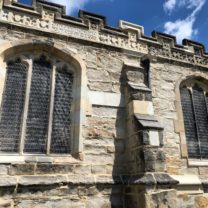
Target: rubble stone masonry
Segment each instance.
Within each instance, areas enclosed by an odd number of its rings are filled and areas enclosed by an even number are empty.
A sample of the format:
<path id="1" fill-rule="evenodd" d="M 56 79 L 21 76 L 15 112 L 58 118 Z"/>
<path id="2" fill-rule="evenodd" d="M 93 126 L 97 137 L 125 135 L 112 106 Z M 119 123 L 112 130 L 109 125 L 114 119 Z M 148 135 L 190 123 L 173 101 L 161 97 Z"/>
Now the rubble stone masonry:
<path id="1" fill-rule="evenodd" d="M 43 55 L 56 67 L 62 66 L 67 67 L 74 73 L 74 77 L 71 112 L 71 154 L 51 154 L 49 150 L 51 129 L 49 128 L 46 153 L 25 154 L 24 149 L 27 107 L 24 108 L 24 115 L 22 119 L 19 148 L 19 152 L 0 152 L 0 207 L 5 208 L 141 208 L 208 208 L 208 161 L 188 158 L 188 153 L 179 86 L 186 79 L 196 79 L 208 85 L 208 57 L 202 44 L 188 40 L 184 40 L 182 45 L 177 45 L 175 37 L 154 31 L 151 37 L 144 36 L 144 27 L 120 20 L 119 28 L 113 28 L 107 25 L 105 17 L 80 10 L 79 17 L 72 17 L 65 15 L 65 10 L 63 6 L 41 0 L 33 0 L 33 6 L 26 6 L 11 0 L 0 0 L 0 102 L 2 103 L 7 75 L 7 64 L 11 61 L 18 59 L 25 63 L 28 69 L 27 89 L 24 102 L 29 103 L 29 94 L 32 63 L 39 56 Z M 54 122 L 49 118 L 49 126 Z M 0 138 L 0 145 L 5 141 Z"/>

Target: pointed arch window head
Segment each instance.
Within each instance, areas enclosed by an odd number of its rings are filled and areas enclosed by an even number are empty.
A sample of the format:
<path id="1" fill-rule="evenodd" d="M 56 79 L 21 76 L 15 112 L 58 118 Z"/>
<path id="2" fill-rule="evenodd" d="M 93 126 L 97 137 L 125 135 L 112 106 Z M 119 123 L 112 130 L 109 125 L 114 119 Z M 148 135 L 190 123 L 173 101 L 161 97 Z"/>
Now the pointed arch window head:
<path id="1" fill-rule="evenodd" d="M 7 63 L 6 76 L 0 112 L 0 153 L 38 154 L 71 154 L 72 139 L 72 129 L 71 125 L 72 121 L 71 114 L 71 108 L 73 100 L 73 90 L 74 74 L 67 65 L 59 61 L 57 64 L 47 59 L 46 55 L 41 55 L 38 57 L 28 58 L 29 65 L 19 59 Z"/>
<path id="2" fill-rule="evenodd" d="M 186 82 L 181 85 L 180 90 L 181 102 L 183 114 L 185 131 L 188 154 L 189 158 L 204 159 L 208 159 L 208 92 L 206 86 L 202 83 L 196 80 L 194 81 L 190 82 Z"/>

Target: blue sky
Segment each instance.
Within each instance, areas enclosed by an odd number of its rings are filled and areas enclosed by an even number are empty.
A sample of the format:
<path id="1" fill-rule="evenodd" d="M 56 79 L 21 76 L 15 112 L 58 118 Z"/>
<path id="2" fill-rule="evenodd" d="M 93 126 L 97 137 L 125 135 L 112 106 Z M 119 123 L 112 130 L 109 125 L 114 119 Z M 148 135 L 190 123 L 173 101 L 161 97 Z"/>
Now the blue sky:
<path id="1" fill-rule="evenodd" d="M 144 26 L 144 30 L 146 35 L 150 35 L 153 30 L 164 32 L 177 36 L 177 42 L 180 44 L 183 38 L 191 39 L 205 44 L 208 52 L 208 0 L 47 0 L 52 2 L 62 4 L 66 6 L 67 12 L 68 15 L 77 16 L 79 8 L 85 10 L 103 15 L 107 17 L 107 21 L 110 26 L 117 26 L 120 19 L 127 21 Z M 30 3 L 32 0 L 19 0 L 19 2 L 26 3 Z"/>

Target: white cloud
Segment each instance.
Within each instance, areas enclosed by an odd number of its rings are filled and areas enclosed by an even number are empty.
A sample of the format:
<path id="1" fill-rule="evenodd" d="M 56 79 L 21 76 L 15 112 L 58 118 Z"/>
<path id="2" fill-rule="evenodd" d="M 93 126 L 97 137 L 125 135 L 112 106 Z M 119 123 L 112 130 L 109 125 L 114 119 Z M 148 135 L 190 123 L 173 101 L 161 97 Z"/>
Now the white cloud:
<path id="1" fill-rule="evenodd" d="M 188 9 L 192 9 L 196 8 L 200 5 L 201 5 L 202 2 L 206 2 L 203 0 L 178 0 L 178 6 L 180 7 L 184 7 Z"/>
<path id="2" fill-rule="evenodd" d="M 164 25 L 165 33 L 168 33 L 177 37 L 178 42 L 181 42 L 184 38 L 191 39 L 197 35 L 198 31 L 198 30 L 194 28 L 194 24 L 196 20 L 198 12 L 201 10 L 204 5 L 206 1 L 207 0 L 176 0 L 175 4 L 173 7 L 169 7 L 169 10 L 166 10 L 164 6 L 164 10 L 167 11 L 172 12 L 174 8 L 178 7 L 182 7 L 188 9 L 192 9 L 192 12 L 184 19 L 179 19 L 175 21 L 171 22 L 173 21 L 166 22 Z M 168 0 L 170 1 L 172 0 Z"/>
<path id="3" fill-rule="evenodd" d="M 164 10 L 167 12 L 171 12 L 176 6 L 176 0 L 166 0 L 166 1 L 163 5 Z"/>
<path id="4" fill-rule="evenodd" d="M 72 13 L 81 9 L 84 9 L 85 5 L 91 1 L 91 2 L 95 1 L 93 2 L 98 1 L 102 1 L 100 0 L 48 0 L 48 1 L 59 4 L 66 6 L 66 13 L 67 15 L 71 15 L 74 14 Z M 108 1 L 112 2 L 115 0 L 110 0 Z"/>
<path id="5" fill-rule="evenodd" d="M 66 12 L 69 16 L 70 15 L 76 10 L 83 9 L 85 5 L 90 1 L 88 0 L 48 0 L 48 1 L 59 4 L 66 6 Z"/>
<path id="6" fill-rule="evenodd" d="M 164 11 L 170 14 L 171 13 L 178 8 L 195 9 L 201 6 L 206 0 L 166 0 L 163 5 Z"/>
<path id="7" fill-rule="evenodd" d="M 189 18 L 189 17 L 184 20 L 177 20 L 174 22 L 166 22 L 164 26 L 165 32 L 166 33 L 171 34 L 177 37 L 177 41 L 180 42 L 185 38 L 190 39 L 197 35 L 197 29 L 193 29 L 193 25 L 195 21 L 195 19 L 193 18 Z"/>

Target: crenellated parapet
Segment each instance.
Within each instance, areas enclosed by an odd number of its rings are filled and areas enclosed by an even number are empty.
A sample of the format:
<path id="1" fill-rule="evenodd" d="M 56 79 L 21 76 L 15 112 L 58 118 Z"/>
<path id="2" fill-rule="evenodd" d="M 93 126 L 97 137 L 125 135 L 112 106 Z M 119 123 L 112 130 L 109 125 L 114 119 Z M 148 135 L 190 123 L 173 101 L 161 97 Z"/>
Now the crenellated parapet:
<path id="1" fill-rule="evenodd" d="M 195 65 L 199 65 L 204 67 L 208 66 L 208 55 L 205 51 L 205 48 L 202 44 L 188 40 L 184 40 L 182 45 L 178 45 L 176 42 L 176 37 L 166 34 L 153 31 L 152 37 L 144 36 L 144 29 L 142 26 L 123 21 L 120 21 L 118 29 L 107 25 L 106 17 L 99 15 L 83 11 L 79 11 L 79 18 L 68 16 L 66 14 L 65 7 L 61 5 L 48 2 L 44 0 L 33 0 L 33 4 L 29 6 L 18 3 L 13 0 L 3 0 L 3 4 L 1 5 L 0 18 L 0 22 L 25 28 L 37 30 L 42 32 L 51 33 L 72 38 L 80 39 L 101 44 L 108 45 L 113 47 L 120 48 L 137 52 L 144 54 L 149 54 L 152 56 L 164 59 L 168 59 L 179 62 Z"/>

